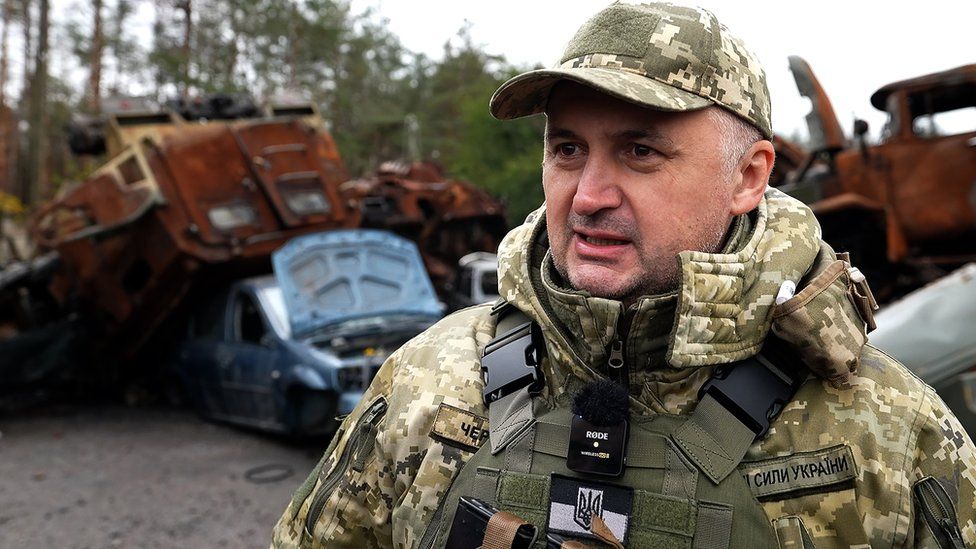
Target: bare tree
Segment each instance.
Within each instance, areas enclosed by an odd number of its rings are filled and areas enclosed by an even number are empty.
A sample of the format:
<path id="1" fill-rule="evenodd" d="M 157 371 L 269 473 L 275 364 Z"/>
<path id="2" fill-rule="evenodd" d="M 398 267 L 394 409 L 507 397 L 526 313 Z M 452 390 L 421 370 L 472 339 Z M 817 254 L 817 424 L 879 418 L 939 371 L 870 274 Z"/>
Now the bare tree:
<path id="1" fill-rule="evenodd" d="M 103 0 L 92 0 L 93 15 L 91 39 L 91 47 L 89 53 L 89 74 L 87 96 L 89 108 L 96 113 L 101 110 L 101 85 L 103 52 L 105 44 L 102 17 Z"/>
<path id="2" fill-rule="evenodd" d="M 31 73 L 33 66 L 33 21 L 32 12 L 33 0 L 20 0 L 23 37 L 22 41 L 23 45 L 23 71 L 21 100 L 28 98 Z"/>
<path id="3" fill-rule="evenodd" d="M 175 7 L 184 12 L 184 35 L 181 47 L 182 69 L 183 70 L 181 95 L 185 98 L 189 96 L 191 56 L 192 52 L 191 48 L 193 28 L 192 19 L 192 5 L 191 0 L 178 0 Z"/>
<path id="4" fill-rule="evenodd" d="M 34 204 L 38 198 L 38 191 L 41 187 L 41 180 L 43 176 L 43 163 L 47 141 L 45 137 L 47 80 L 48 76 L 47 58 L 48 50 L 49 10 L 49 0 L 39 0 L 39 16 L 36 51 L 34 57 L 34 69 L 30 84 L 29 109 L 29 128 L 28 132 L 26 178 L 23 182 L 22 193 L 25 204 Z"/>
<path id="5" fill-rule="evenodd" d="M 6 90 L 9 74 L 9 28 L 13 18 L 13 0 L 3 0 L 2 13 L 0 17 L 2 17 L 2 29 L 0 29 L 0 106 L 7 106 Z"/>

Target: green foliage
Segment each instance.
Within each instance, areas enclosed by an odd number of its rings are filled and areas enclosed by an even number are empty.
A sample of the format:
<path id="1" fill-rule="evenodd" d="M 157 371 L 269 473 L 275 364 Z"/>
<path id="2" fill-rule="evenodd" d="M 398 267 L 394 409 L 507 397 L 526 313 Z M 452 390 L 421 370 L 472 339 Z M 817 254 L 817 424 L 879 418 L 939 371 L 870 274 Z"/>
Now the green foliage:
<path id="1" fill-rule="evenodd" d="M 475 182 L 506 202 L 510 224 L 521 223 L 527 214 L 538 207 L 543 201 L 541 182 L 542 140 L 544 121 L 542 117 L 534 117 L 512 121 L 498 121 L 489 114 L 487 106 L 492 92 L 500 82 L 465 95 L 461 99 L 459 120 L 464 132 L 451 156 L 445 158 L 445 164 L 450 172 L 460 178 Z"/>

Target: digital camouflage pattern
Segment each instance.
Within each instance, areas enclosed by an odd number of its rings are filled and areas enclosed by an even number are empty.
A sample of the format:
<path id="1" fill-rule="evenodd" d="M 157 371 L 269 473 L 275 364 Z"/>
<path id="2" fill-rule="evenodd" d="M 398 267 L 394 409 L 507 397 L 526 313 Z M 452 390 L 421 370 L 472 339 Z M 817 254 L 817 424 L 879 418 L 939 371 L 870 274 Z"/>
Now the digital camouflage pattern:
<path id="1" fill-rule="evenodd" d="M 569 79 L 594 87 L 618 98 L 660 110 L 679 111 L 694 110 L 716 104 L 743 118 L 758 129 L 767 138 L 772 138 L 770 99 L 764 72 L 757 58 L 708 11 L 662 3 L 625 4 L 616 2 L 597 14 L 582 26 L 568 45 L 556 68 L 532 71 L 516 76 L 501 86 L 492 97 L 490 107 L 493 115 L 501 119 L 509 119 L 543 112 L 551 87 L 560 80 Z"/>
<path id="2" fill-rule="evenodd" d="M 785 547 L 802 540 L 801 522 L 817 547 L 932 547 L 932 535 L 912 508 L 911 485 L 928 474 L 942 481 L 954 500 L 965 543 L 976 544 L 976 455 L 970 439 L 936 394 L 895 361 L 865 343 L 862 322 L 847 295 L 849 280 L 828 247 L 819 240 L 819 227 L 806 206 L 771 188 L 749 220 L 739 219 L 731 244 L 722 254 L 681 253 L 683 283 L 676 294 L 645 298 L 632 307 L 631 337 L 636 344 L 626 358 L 631 363 L 632 413 L 685 414 L 695 406 L 697 390 L 716 364 L 754 353 L 770 329 L 794 344 L 804 361 L 824 379 L 810 379 L 772 425 L 769 436 L 749 449 L 746 467 L 769 459 L 847 445 L 856 463 L 857 479 L 814 492 L 796 491 L 762 499 L 763 507 Z M 487 305 L 452 314 L 390 356 L 318 468 L 296 495 L 274 530 L 274 547 L 417 547 L 439 504 L 473 449 L 431 434 L 441 403 L 484 418 L 480 352 L 494 334 L 494 320 Z M 606 344 L 614 340 L 623 305 L 563 288 L 548 259 L 542 208 L 507 236 L 499 251 L 500 295 L 541 324 L 549 355 L 543 364 L 547 384 L 543 399 L 606 372 Z M 799 280 L 797 296 L 778 307 L 773 303 L 780 281 Z M 382 418 L 369 422 L 378 402 L 388 403 Z M 303 527 L 312 509 L 312 528 L 303 541 Z M 368 433 L 376 443 L 364 444 L 357 433 Z"/>

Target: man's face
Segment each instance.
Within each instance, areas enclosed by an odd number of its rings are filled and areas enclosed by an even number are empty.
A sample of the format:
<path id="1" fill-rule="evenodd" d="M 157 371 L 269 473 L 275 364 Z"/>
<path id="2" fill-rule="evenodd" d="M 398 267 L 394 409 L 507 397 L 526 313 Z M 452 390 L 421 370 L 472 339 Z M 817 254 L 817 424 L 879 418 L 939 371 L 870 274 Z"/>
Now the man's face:
<path id="1" fill-rule="evenodd" d="M 548 103 L 543 179 L 549 239 L 556 269 L 573 287 L 597 296 L 631 302 L 642 295 L 657 294 L 677 288 L 680 277 L 677 253 L 687 250 L 714 252 L 721 247 L 730 222 L 733 190 L 732 175 L 725 172 L 719 127 L 706 110 L 682 113 L 670 113 L 645 109 L 573 83 L 561 83 L 553 90 Z"/>

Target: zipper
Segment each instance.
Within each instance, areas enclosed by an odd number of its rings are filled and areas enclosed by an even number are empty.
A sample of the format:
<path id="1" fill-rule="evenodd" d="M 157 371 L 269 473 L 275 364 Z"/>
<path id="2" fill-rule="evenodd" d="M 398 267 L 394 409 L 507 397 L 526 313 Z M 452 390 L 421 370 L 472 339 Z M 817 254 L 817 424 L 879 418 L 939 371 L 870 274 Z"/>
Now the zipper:
<path id="1" fill-rule="evenodd" d="M 961 533 L 956 520 L 956 514 L 954 506 L 945 489 L 935 478 L 929 476 L 917 481 L 913 487 L 913 492 L 917 502 L 922 511 L 923 516 L 941 549 L 965 549 Z"/>
<path id="2" fill-rule="evenodd" d="M 312 537 L 312 531 L 329 497 L 345 471 L 349 461 L 352 451 L 358 447 L 363 433 L 368 431 L 385 415 L 388 406 L 384 397 L 380 396 L 366 410 L 355 427 L 355 431 L 350 437 L 337 463 L 316 491 L 306 517 L 302 535 L 302 541 Z"/>
<path id="3" fill-rule="evenodd" d="M 635 312 L 627 310 L 623 313 L 618 320 L 614 336 L 608 348 L 608 374 L 611 379 L 622 386 L 629 391 L 629 383 L 630 379 L 628 366 L 626 360 L 626 342 L 631 323 Z"/>

